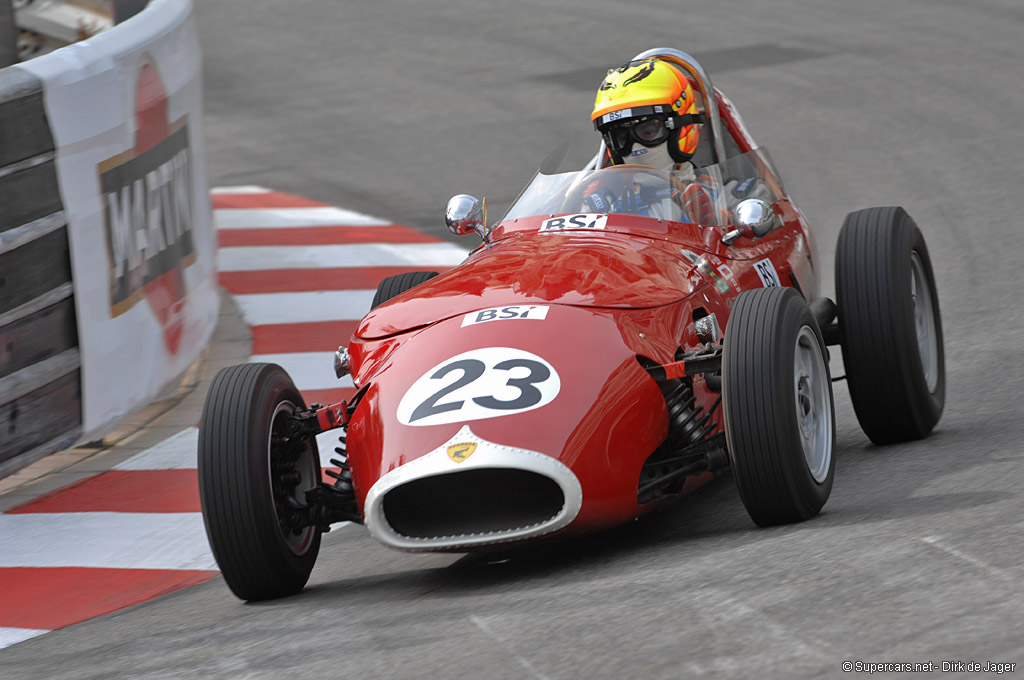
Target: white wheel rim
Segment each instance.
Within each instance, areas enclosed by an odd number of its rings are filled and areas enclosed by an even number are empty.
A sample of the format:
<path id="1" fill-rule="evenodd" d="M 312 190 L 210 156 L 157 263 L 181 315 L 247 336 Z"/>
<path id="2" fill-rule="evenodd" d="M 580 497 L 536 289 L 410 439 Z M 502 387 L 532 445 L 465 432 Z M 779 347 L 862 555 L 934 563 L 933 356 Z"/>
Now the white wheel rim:
<path id="1" fill-rule="evenodd" d="M 798 428 L 804 457 L 812 478 L 819 484 L 826 482 L 831 463 L 832 453 L 832 412 L 829 379 L 821 348 L 812 329 L 806 325 L 801 327 L 796 339 L 794 361 L 794 388 Z"/>
<path id="2" fill-rule="evenodd" d="M 307 445 L 304 452 L 295 463 L 292 470 L 300 474 L 300 479 L 298 483 L 292 490 L 290 494 L 299 504 L 306 504 L 305 491 L 312 488 L 318 483 L 315 478 L 316 466 L 312 453 Z M 294 554 L 303 555 L 308 551 L 315 537 L 317 528 L 311 526 L 305 528 L 297 534 L 293 531 L 281 528 L 281 534 L 287 544 Z M 268 469 L 272 470 L 268 482 L 271 487 L 272 499 L 274 494 L 273 459 L 271 455 L 273 431 L 273 426 L 279 415 L 283 413 L 290 414 L 294 413 L 295 405 L 289 401 L 283 401 L 277 405 L 271 419 L 271 426 L 267 442 Z M 281 519 L 275 503 L 275 515 L 280 523 Z"/>
<path id="3" fill-rule="evenodd" d="M 936 390 L 938 379 L 938 335 L 934 310 L 934 300 L 922 259 L 917 251 L 911 251 L 911 294 L 913 309 L 915 332 L 923 371 L 928 390 L 932 393 Z"/>

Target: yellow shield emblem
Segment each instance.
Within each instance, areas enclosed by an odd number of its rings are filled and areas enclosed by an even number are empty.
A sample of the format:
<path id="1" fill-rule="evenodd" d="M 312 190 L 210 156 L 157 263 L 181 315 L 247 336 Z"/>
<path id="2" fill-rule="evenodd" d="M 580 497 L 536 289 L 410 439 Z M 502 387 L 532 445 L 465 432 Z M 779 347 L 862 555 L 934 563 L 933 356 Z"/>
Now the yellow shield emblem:
<path id="1" fill-rule="evenodd" d="M 477 447 L 477 442 L 453 444 L 447 447 L 447 454 L 455 463 L 460 463 L 470 456 L 474 452 Z"/>

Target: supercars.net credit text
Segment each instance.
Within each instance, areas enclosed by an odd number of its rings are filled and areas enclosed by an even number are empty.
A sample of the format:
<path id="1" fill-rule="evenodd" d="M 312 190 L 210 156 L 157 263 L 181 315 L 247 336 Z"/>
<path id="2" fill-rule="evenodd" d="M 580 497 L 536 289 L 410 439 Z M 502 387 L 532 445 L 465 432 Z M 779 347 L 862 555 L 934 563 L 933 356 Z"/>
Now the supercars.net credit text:
<path id="1" fill-rule="evenodd" d="M 971 661 L 879 662 L 845 661 L 841 665 L 844 672 L 872 673 L 925 672 L 964 673 L 989 673 L 1000 674 L 1016 672 L 1017 663 L 1009 663 L 985 661 Z"/>

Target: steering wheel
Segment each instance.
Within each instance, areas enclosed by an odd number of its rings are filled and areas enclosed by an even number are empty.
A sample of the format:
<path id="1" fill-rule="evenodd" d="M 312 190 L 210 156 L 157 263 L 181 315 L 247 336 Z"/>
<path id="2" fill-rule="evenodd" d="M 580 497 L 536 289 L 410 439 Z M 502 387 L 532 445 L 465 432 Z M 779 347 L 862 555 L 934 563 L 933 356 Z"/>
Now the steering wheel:
<path id="1" fill-rule="evenodd" d="M 598 173 L 611 169 L 642 170 L 657 175 L 659 171 L 649 166 L 637 164 L 622 164 L 596 170 L 579 181 L 577 185 L 564 199 L 559 209 L 559 213 L 576 212 L 582 209 L 583 205 L 584 195 L 588 193 L 596 193 L 601 189 L 620 198 L 628 198 L 627 205 L 637 205 L 638 203 L 632 183 L 627 181 L 623 175 L 611 173 L 599 178 L 603 185 L 589 192 L 594 182 L 587 179 Z M 617 186 L 607 186 L 614 182 Z"/>

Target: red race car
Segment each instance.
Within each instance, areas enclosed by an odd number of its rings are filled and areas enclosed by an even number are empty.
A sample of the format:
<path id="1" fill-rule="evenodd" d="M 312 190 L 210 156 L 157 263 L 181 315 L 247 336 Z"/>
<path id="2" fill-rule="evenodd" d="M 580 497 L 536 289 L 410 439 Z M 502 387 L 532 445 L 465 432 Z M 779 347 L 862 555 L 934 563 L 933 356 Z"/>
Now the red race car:
<path id="1" fill-rule="evenodd" d="M 307 406 L 286 373 L 274 364 L 247 364 L 221 370 L 210 389 L 200 425 L 199 470 L 203 515 L 213 552 L 231 590 L 241 599 L 254 600 L 293 594 L 305 585 L 319 550 L 321 534 L 335 521 L 357 521 L 386 546 L 409 551 L 469 551 L 602 529 L 636 518 L 730 469 L 752 520 L 763 527 L 816 516 L 829 497 L 835 470 L 833 397 L 827 345 L 841 345 L 849 389 L 861 427 L 876 444 L 926 437 L 938 420 L 944 404 L 945 373 L 940 313 L 930 258 L 921 232 L 902 208 L 873 208 L 848 215 L 836 247 L 836 301 L 818 296 L 819 267 L 812 231 L 785 191 L 766 150 L 757 148 L 733 107 L 692 58 L 676 50 L 651 50 L 636 59 L 657 55 L 686 69 L 700 98 L 708 156 L 694 177 L 701 198 L 695 218 L 692 188 L 653 168 L 631 164 L 601 168 L 602 152 L 581 172 L 539 172 L 500 222 L 488 227 L 485 203 L 462 194 L 449 203 L 447 223 L 455 233 L 478 233 L 484 243 L 450 271 L 405 274 L 382 281 L 371 309 L 335 360 L 338 376 L 350 373 L 358 391 L 349 403 Z M 322 481 L 315 435 L 337 427 L 342 436 L 332 484 Z"/>

